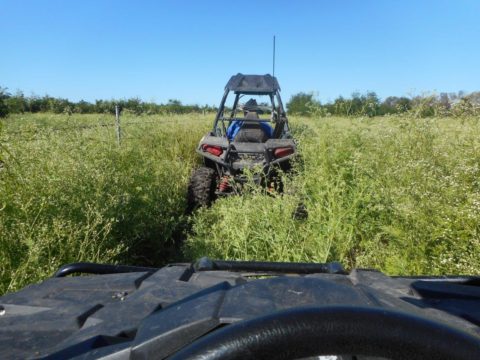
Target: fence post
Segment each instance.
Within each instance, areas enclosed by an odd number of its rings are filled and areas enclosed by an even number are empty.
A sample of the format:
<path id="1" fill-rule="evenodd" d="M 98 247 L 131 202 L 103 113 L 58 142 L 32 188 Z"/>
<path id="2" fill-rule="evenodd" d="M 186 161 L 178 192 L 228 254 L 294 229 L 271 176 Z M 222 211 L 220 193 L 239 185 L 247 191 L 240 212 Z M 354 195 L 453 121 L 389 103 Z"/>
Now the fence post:
<path id="1" fill-rule="evenodd" d="M 117 144 L 120 145 L 121 143 L 121 137 L 120 118 L 120 113 L 119 106 L 117 105 L 115 105 L 115 120 L 116 130 Z"/>

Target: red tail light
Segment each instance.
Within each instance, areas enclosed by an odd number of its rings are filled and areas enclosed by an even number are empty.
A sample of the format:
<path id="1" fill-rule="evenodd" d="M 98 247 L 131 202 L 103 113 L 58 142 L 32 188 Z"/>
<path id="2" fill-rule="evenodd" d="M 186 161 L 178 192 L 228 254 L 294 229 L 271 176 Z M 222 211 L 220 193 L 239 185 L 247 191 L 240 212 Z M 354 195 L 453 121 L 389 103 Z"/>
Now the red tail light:
<path id="1" fill-rule="evenodd" d="M 294 149 L 291 147 L 287 147 L 283 148 L 276 148 L 274 151 L 274 156 L 277 158 L 281 158 L 290 155 L 294 153 Z"/>
<path id="2" fill-rule="evenodd" d="M 205 144 L 202 145 L 202 150 L 211 154 L 215 156 L 219 156 L 223 153 L 223 149 L 219 146 L 216 146 Z"/>

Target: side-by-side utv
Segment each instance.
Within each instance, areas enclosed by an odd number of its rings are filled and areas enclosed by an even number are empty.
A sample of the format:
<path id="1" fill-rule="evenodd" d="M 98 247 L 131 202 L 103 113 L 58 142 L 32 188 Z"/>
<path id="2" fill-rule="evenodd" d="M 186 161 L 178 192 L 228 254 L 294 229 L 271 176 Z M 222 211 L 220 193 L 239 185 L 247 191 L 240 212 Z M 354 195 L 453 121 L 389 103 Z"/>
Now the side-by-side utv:
<path id="1" fill-rule="evenodd" d="M 147 268 L 131 266 L 83 263 L 69 264 L 59 269 L 54 277 L 0 297 L 0 359 L 87 360 L 163 360 L 313 359 L 318 360 L 420 360 L 424 359 L 447 360 L 480 360 L 480 276 L 437 276 L 391 277 L 374 270 L 353 269 L 347 273 L 339 263 L 282 263 L 218 260 L 203 258 L 191 263 L 171 264 L 161 268 Z M 81 272 L 84 276 L 66 276 Z"/>
<path id="2" fill-rule="evenodd" d="M 211 131 L 202 138 L 196 151 L 203 157 L 204 165 L 196 170 L 191 177 L 188 189 L 188 201 L 190 209 L 210 204 L 216 197 L 234 193 L 247 179 L 245 172 L 246 168 L 254 173 L 255 182 L 269 186 L 273 184 L 272 180 L 278 173 L 278 169 L 286 170 L 290 169 L 290 162 L 296 154 L 296 145 L 290 134 L 288 120 L 280 95 L 280 87 L 276 78 L 269 75 L 249 75 L 237 74 L 228 81 Z M 232 106 L 227 106 L 227 101 L 233 92 L 233 102 Z"/>

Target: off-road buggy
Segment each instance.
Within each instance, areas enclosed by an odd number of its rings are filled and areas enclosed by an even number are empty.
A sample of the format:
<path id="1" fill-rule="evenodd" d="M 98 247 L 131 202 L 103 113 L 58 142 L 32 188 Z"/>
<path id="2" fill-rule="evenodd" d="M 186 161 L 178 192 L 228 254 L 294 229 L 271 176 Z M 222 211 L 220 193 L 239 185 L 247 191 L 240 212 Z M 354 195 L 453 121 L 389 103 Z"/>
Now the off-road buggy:
<path id="1" fill-rule="evenodd" d="M 296 145 L 290 134 L 288 121 L 280 95 L 280 87 L 276 78 L 269 75 L 249 75 L 237 74 L 230 79 L 225 87 L 225 91 L 213 124 L 213 129 L 201 139 L 197 151 L 203 158 L 204 165 L 195 171 L 190 180 L 188 188 L 188 201 L 190 210 L 200 206 L 208 205 L 217 197 L 231 194 L 237 192 L 242 184 L 246 182 L 248 177 L 245 170 L 256 170 L 252 181 L 269 187 L 282 188 L 277 176 L 279 169 L 286 170 L 290 168 L 292 159 L 296 154 Z M 231 106 L 227 106 L 228 99 L 233 100 Z M 233 99 L 228 98 L 233 92 Z M 258 103 L 255 97 L 259 98 Z"/>
<path id="2" fill-rule="evenodd" d="M 53 278 L 0 298 L 0 358 L 5 359 L 167 359 L 291 359 L 313 357 L 317 359 L 430 359 L 480 359 L 480 278 L 475 276 L 403 277 L 389 277 L 377 271 L 356 269 L 347 274 L 338 263 L 317 264 L 311 263 L 279 263 L 216 261 L 204 258 L 194 263 L 171 264 L 162 268 L 149 268 L 81 263 L 63 266 Z M 66 276 L 75 272 L 97 274 L 88 276 Z"/>

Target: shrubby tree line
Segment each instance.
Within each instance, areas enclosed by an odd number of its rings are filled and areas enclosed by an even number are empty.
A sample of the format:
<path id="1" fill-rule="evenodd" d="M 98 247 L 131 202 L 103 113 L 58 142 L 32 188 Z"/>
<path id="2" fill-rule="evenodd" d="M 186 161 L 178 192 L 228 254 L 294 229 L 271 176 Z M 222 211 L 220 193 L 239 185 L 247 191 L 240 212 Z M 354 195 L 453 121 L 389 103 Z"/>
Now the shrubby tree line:
<path id="1" fill-rule="evenodd" d="M 408 114 L 417 117 L 446 116 L 471 116 L 480 115 L 480 91 L 467 94 L 461 91 L 457 93 L 447 93 L 420 95 L 409 97 L 390 96 L 381 101 L 375 92 L 359 93 L 354 93 L 348 98 L 340 96 L 333 101 L 323 104 L 315 98 L 314 94 L 302 92 L 292 96 L 287 104 L 288 113 L 293 115 L 316 116 L 381 116 L 399 114 Z M 115 113 L 115 105 L 119 105 L 123 112 L 129 112 L 137 115 L 146 114 L 175 114 L 208 112 L 218 110 L 213 106 L 186 105 L 177 100 L 171 99 L 165 104 L 159 104 L 152 102 L 145 102 L 137 98 L 114 100 L 97 100 L 93 103 L 82 100 L 77 102 L 73 102 L 67 99 L 48 96 L 25 96 L 21 91 L 11 95 L 5 88 L 0 88 L 0 117 L 4 117 L 10 114 L 46 112 L 61 114 L 72 114 Z"/>
<path id="2" fill-rule="evenodd" d="M 203 106 L 195 105 L 187 105 L 178 100 L 172 99 L 165 104 L 159 104 L 152 102 L 145 102 L 137 98 L 113 100 L 97 100 L 93 103 L 82 100 L 77 102 L 73 102 L 67 99 L 61 98 L 57 98 L 46 95 L 41 97 L 37 96 L 25 96 L 21 91 L 14 94 L 9 93 L 6 88 L 0 88 L 0 117 L 4 117 L 8 114 L 48 112 L 60 114 L 73 114 L 114 113 L 117 104 L 123 112 L 129 112 L 137 115 L 146 114 L 160 114 L 173 113 L 177 114 L 216 111 L 215 107 L 207 105 Z"/>
<path id="3" fill-rule="evenodd" d="M 311 115 L 320 116 L 369 116 L 367 117 L 401 114 L 407 114 L 422 118 L 434 116 L 471 116 L 480 115 L 480 92 L 475 92 L 468 94 L 461 91 L 457 93 L 443 93 L 437 94 L 419 95 L 411 97 L 405 97 L 389 96 L 382 101 L 375 92 L 368 92 L 364 94 L 357 93 L 353 93 L 350 98 L 345 98 L 341 96 L 337 97 L 334 101 L 323 104 L 315 98 L 314 93 L 305 93 L 303 92 L 293 95 L 287 104 L 287 109 L 290 114 L 309 116 Z"/>

